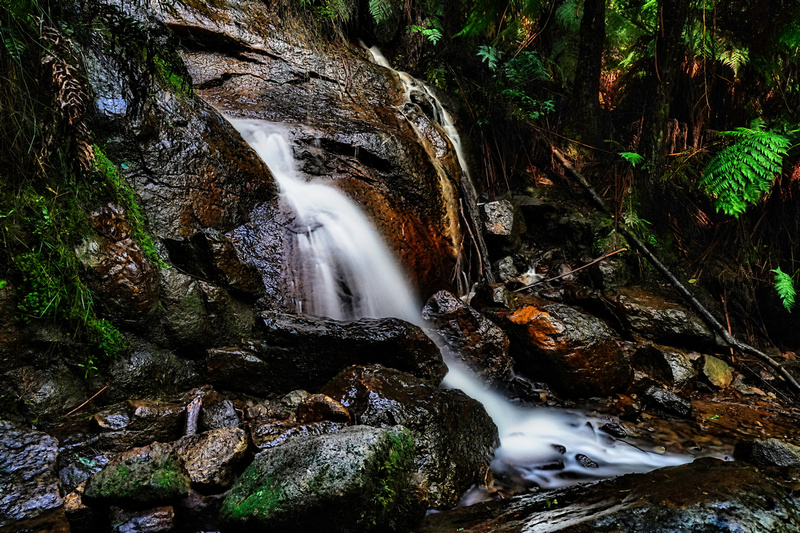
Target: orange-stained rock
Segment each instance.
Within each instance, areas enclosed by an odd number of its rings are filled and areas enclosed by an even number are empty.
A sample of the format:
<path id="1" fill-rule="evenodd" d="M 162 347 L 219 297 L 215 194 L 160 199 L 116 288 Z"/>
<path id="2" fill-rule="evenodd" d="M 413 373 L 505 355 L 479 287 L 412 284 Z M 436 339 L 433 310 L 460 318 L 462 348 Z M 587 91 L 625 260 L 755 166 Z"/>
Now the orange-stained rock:
<path id="1" fill-rule="evenodd" d="M 633 375 L 628 359 L 614 338 L 611 330 L 602 320 L 561 304 L 524 305 L 515 311 L 490 311 L 488 315 L 505 328 L 511 341 L 510 353 L 515 362 L 515 368 L 535 380 L 546 382 L 561 394 L 573 397 L 587 397 L 599 395 L 607 395 L 625 388 Z"/>
<path id="2" fill-rule="evenodd" d="M 297 423 L 304 424 L 328 420 L 328 421 L 349 423 L 351 420 L 351 416 L 347 408 L 339 402 L 323 394 L 316 394 L 309 397 L 299 404 L 296 411 Z"/>

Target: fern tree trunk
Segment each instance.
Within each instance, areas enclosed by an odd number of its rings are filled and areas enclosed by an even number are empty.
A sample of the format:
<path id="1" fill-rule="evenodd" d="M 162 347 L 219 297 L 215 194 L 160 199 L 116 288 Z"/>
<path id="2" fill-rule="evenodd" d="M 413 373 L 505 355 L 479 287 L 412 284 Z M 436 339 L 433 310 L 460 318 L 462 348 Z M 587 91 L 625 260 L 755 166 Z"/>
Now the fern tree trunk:
<path id="1" fill-rule="evenodd" d="M 648 76 L 648 80 L 640 141 L 638 151 L 644 158 L 644 164 L 640 165 L 636 175 L 637 180 L 637 192 L 645 218 L 652 219 L 658 218 L 654 211 L 660 202 L 664 186 L 662 179 L 666 166 L 667 152 L 667 124 L 670 117 L 670 105 L 682 61 L 685 55 L 682 36 L 689 15 L 691 0 L 659 0 L 659 29 L 655 41 L 655 56 Z"/>
<path id="2" fill-rule="evenodd" d="M 583 12 L 580 29 L 580 39 L 577 64 L 572 94 L 572 100 L 568 122 L 568 132 L 586 143 L 595 144 L 601 140 L 599 128 L 599 89 L 605 37 L 605 0 L 585 0 L 583 4 Z"/>

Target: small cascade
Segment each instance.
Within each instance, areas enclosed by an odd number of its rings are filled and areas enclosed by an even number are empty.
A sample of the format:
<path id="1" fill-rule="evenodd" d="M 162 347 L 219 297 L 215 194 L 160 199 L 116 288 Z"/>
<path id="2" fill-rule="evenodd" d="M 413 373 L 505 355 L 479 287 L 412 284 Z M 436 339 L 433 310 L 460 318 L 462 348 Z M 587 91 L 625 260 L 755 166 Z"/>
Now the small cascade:
<path id="1" fill-rule="evenodd" d="M 228 119 L 269 167 L 279 186 L 282 198 L 290 209 L 294 218 L 289 228 L 287 259 L 293 276 L 288 280 L 290 296 L 297 311 L 342 320 L 351 320 L 363 317 L 398 317 L 413 323 L 420 323 L 419 307 L 404 275 L 370 221 L 345 194 L 331 186 L 305 181 L 295 166 L 295 161 L 287 140 L 287 130 L 278 125 L 260 120 Z"/>
<path id="2" fill-rule="evenodd" d="M 535 485 L 546 488 L 557 488 L 588 480 L 618 476 L 626 473 L 643 472 L 666 466 L 681 464 L 693 459 L 687 456 L 669 456 L 646 452 L 600 431 L 603 421 L 578 412 L 546 408 L 528 408 L 516 406 L 497 392 L 490 390 L 468 369 L 444 349 L 443 353 L 449 368 L 445 383 L 448 387 L 457 388 L 482 403 L 498 427 L 502 445 L 497 450 L 492 466 L 495 473 L 525 486 Z M 475 206 L 476 194 L 470 178 L 461 140 L 451 116 L 426 84 L 404 72 L 393 69 L 377 47 L 368 47 L 361 43 L 370 53 L 375 63 L 393 71 L 405 87 L 406 102 L 430 109 L 428 116 L 440 126 L 451 142 L 465 177 L 466 186 L 461 189 L 468 207 Z"/>
<path id="3" fill-rule="evenodd" d="M 374 63 L 388 69 L 396 75 L 401 82 L 405 91 L 405 102 L 427 112 L 424 113 L 434 122 L 439 125 L 452 146 L 463 175 L 460 185 L 461 193 L 465 202 L 463 206 L 467 213 L 465 222 L 473 227 L 470 233 L 475 242 L 480 259 L 481 273 L 489 283 L 495 282 L 494 275 L 488 265 L 488 251 L 485 244 L 480 227 L 480 216 L 477 211 L 477 196 L 464 152 L 464 147 L 452 116 L 442 104 L 428 85 L 405 72 L 393 69 L 383 54 L 376 46 L 368 47 L 361 40 L 360 45 L 369 52 Z M 458 291 L 463 295 L 468 292 L 469 287 L 460 286 Z M 422 139 L 422 134 L 417 130 L 417 135 Z M 413 121 L 409 121 L 415 129 Z M 462 264 L 462 269 L 467 268 Z"/>
<path id="4" fill-rule="evenodd" d="M 344 320 L 366 317 L 393 316 L 421 324 L 420 309 L 401 271 L 367 217 L 342 193 L 329 185 L 305 181 L 295 167 L 286 128 L 265 121 L 232 119 L 232 123 L 270 168 L 279 185 L 282 198 L 293 213 L 288 261 L 293 272 L 291 291 L 298 311 Z M 634 472 L 642 472 L 690 461 L 691 457 L 660 455 L 643 451 L 598 430 L 603 421 L 578 412 L 544 408 L 519 407 L 498 393 L 489 389 L 444 348 L 443 355 L 450 368 L 444 385 L 459 389 L 482 403 L 498 427 L 501 443 L 491 467 L 496 473 L 525 487 L 535 486 L 552 488 Z M 437 102 L 441 118 L 448 116 Z M 474 493 L 466 498 L 481 499 Z"/>

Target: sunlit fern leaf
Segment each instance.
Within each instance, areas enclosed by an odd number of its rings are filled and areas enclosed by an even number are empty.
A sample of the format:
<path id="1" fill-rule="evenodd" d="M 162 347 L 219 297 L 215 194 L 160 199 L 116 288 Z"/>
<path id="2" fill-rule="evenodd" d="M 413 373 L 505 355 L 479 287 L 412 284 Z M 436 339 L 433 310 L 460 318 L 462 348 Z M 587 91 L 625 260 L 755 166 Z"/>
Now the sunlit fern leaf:
<path id="1" fill-rule="evenodd" d="M 376 24 L 380 24 L 390 18 L 393 13 L 393 6 L 391 0 L 369 0 L 368 9 Z"/>
<path id="2" fill-rule="evenodd" d="M 789 139 L 782 135 L 756 127 L 755 129 L 741 128 L 732 131 L 720 132 L 720 136 L 728 136 L 736 139 L 735 143 L 719 152 L 706 166 L 700 185 L 715 201 L 716 210 L 737 217 L 750 205 L 757 202 L 765 192 L 769 190 L 776 175 L 781 171 L 783 159 L 790 145 Z"/>
<path id="3" fill-rule="evenodd" d="M 749 50 L 746 48 L 733 48 L 724 51 L 720 54 L 719 59 L 723 64 L 729 67 L 733 71 L 734 75 L 737 75 L 740 68 L 746 64 L 749 59 Z"/>
<path id="4" fill-rule="evenodd" d="M 776 291 L 782 303 L 787 310 L 791 312 L 795 302 L 796 291 L 794 287 L 792 277 L 782 271 L 779 266 L 779 268 L 771 270 L 775 275 L 774 280 Z"/>

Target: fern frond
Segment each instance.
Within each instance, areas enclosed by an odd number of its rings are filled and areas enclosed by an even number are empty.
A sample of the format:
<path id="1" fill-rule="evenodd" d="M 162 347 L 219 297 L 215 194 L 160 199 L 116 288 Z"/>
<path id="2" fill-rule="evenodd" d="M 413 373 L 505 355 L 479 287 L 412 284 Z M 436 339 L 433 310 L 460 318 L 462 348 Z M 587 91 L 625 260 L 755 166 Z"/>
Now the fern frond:
<path id="1" fill-rule="evenodd" d="M 727 136 L 736 139 L 735 143 L 719 152 L 706 166 L 700 184 L 707 194 L 714 198 L 716 210 L 737 217 L 745 210 L 748 205 L 756 203 L 770 188 L 775 176 L 781 171 L 783 160 L 790 145 L 789 139 L 782 135 L 764 130 L 758 125 L 755 129 L 741 128 L 719 133 L 723 137 Z"/>
<path id="2" fill-rule="evenodd" d="M 393 6 L 391 0 L 369 0 L 368 9 L 376 24 L 380 24 L 390 18 L 393 13 Z"/>
<path id="3" fill-rule="evenodd" d="M 776 291 L 782 303 L 787 310 L 791 312 L 795 302 L 796 291 L 794 287 L 792 277 L 782 271 L 779 266 L 779 268 L 771 270 L 775 275 L 774 280 Z"/>

